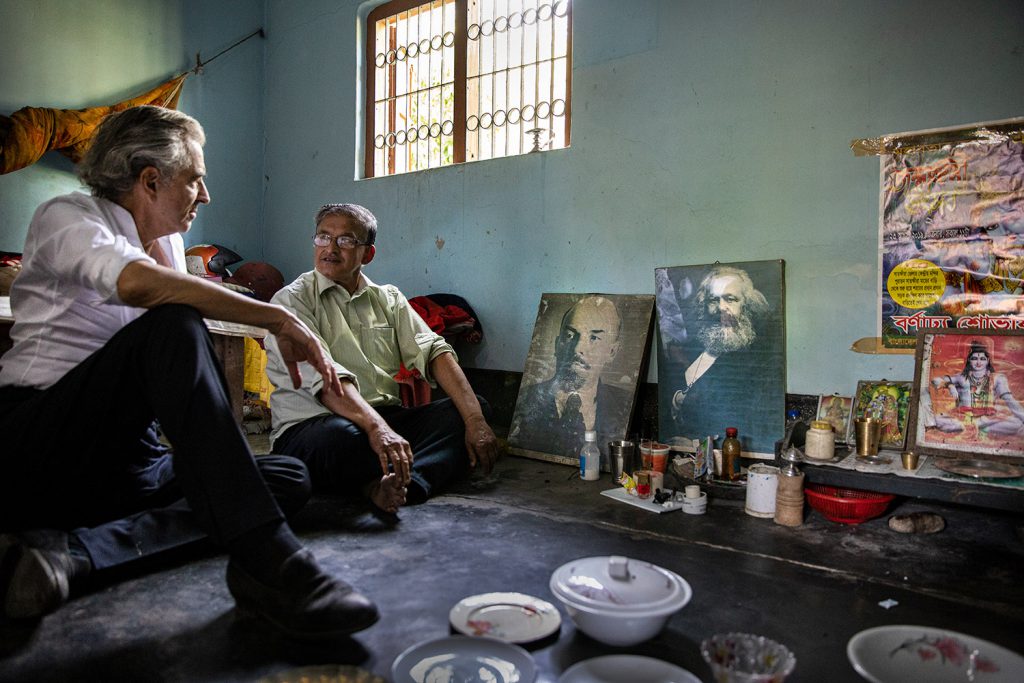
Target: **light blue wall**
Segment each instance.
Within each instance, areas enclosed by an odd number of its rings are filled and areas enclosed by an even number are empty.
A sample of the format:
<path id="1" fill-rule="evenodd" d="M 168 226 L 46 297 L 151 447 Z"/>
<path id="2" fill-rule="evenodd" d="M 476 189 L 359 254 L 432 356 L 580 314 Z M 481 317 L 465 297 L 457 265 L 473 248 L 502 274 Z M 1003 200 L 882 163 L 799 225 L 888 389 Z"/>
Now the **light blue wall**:
<path id="1" fill-rule="evenodd" d="M 367 9 L 357 0 L 228 0 L 98 0 L 91 2 L 0 0 L 0 111 L 7 114 L 24 105 L 75 107 L 105 104 L 141 91 L 192 65 L 198 49 L 206 59 L 263 24 L 268 32 L 223 56 L 186 83 L 181 108 L 201 119 L 210 136 L 206 151 L 213 202 L 200 213 L 189 242 L 217 241 L 249 258 L 275 262 L 288 279 L 309 268 L 311 214 L 324 201 L 356 201 L 372 208 L 381 220 L 379 255 L 368 271 L 373 279 L 397 283 L 407 294 L 460 293 L 476 308 L 486 328 L 485 342 L 462 359 L 477 367 L 522 370 L 541 292 L 652 293 L 655 266 L 782 258 L 787 262 L 788 391 L 802 393 L 851 392 L 859 378 L 910 379 L 913 361 L 907 356 L 864 356 L 846 350 L 855 339 L 875 334 L 878 160 L 854 157 L 847 146 L 853 138 L 1024 115 L 1020 73 L 1024 73 L 1024 4 L 1016 0 L 862 0 L 843 2 L 724 0 L 575 0 L 573 142 L 568 150 L 358 182 L 357 14 Z M 66 160 L 52 152 L 38 165 L 0 178 L 0 249 L 19 250 L 30 213 L 40 201 L 78 186 Z"/>
<path id="2" fill-rule="evenodd" d="M 200 209 L 200 215 L 186 239 L 186 244 L 215 243 L 229 247 L 247 260 L 264 260 L 263 233 L 263 168 L 264 38 L 257 35 L 218 57 L 204 68 L 200 76 L 189 77 L 184 91 L 189 98 L 186 111 L 200 120 L 207 134 L 206 157 L 208 178 L 206 183 L 213 199 L 209 205 Z M 208 60 L 265 25 L 263 0 L 183 0 L 189 65 L 194 67 L 196 51 L 200 51 L 202 61 Z"/>
<path id="3" fill-rule="evenodd" d="M 652 293 L 655 266 L 784 258 L 787 264 L 788 390 L 799 393 L 851 393 L 860 378 L 913 379 L 909 356 L 866 356 L 847 351 L 854 340 L 876 334 L 878 161 L 854 157 L 847 144 L 854 138 L 1024 115 L 1024 3 L 1015 0 L 962 3 L 958 0 L 919 1 L 575 0 L 572 149 L 387 178 L 354 181 L 357 152 L 357 16 L 358 0 L 268 1 L 266 250 L 289 278 L 310 267 L 310 215 L 325 201 L 354 201 L 370 207 L 381 221 L 378 257 L 368 270 L 372 279 L 397 283 L 408 295 L 448 291 L 466 296 L 484 321 L 485 341 L 469 362 L 479 367 L 522 370 L 541 292 Z"/>
<path id="4" fill-rule="evenodd" d="M 71 108 L 108 105 L 143 92 L 194 65 L 197 50 L 205 60 L 263 24 L 263 0 L 233 0 L 214 3 L 197 0 L 94 0 L 88 3 L 65 0 L 0 0 L 0 113 L 9 114 L 24 106 Z M 178 108 L 200 119 L 210 137 L 205 151 L 213 203 L 201 210 L 186 243 L 217 241 L 250 258 L 262 258 L 262 141 L 263 41 L 256 37 L 210 64 L 202 75 L 186 79 Z M 71 162 L 57 152 L 49 152 L 35 165 L 0 177 L 0 250 L 21 251 L 30 217 L 38 204 L 56 195 L 80 189 Z"/>

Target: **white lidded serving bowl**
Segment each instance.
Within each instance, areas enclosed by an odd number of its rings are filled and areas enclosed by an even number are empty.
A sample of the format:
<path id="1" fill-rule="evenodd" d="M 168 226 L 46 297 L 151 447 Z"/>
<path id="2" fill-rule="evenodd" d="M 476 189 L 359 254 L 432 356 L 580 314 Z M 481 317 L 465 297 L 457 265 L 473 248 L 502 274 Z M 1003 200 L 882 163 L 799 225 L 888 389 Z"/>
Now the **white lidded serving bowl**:
<path id="1" fill-rule="evenodd" d="M 692 590 L 689 584 L 676 573 L 646 562 L 621 556 L 597 556 L 574 560 L 563 565 L 553 572 L 549 585 L 551 591 L 565 607 L 571 619 L 578 629 L 595 639 L 609 645 L 624 646 L 637 644 L 653 637 L 659 633 L 672 615 L 686 605 L 692 597 Z"/>

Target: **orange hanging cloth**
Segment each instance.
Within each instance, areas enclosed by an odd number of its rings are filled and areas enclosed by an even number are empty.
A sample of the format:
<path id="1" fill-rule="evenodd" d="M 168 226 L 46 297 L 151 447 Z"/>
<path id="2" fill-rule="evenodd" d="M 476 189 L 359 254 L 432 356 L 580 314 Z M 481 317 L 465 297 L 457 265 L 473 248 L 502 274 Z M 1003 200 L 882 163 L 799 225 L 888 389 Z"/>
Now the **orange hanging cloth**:
<path id="1" fill-rule="evenodd" d="M 183 83 L 189 71 L 160 85 L 144 94 L 112 105 L 82 109 L 62 109 L 27 107 L 18 110 L 9 117 L 0 115 L 0 174 L 6 174 L 33 164 L 47 151 L 53 149 L 59 151 L 76 163 L 82 158 L 91 141 L 94 130 L 106 115 L 136 106 L 148 104 L 176 108 Z"/>

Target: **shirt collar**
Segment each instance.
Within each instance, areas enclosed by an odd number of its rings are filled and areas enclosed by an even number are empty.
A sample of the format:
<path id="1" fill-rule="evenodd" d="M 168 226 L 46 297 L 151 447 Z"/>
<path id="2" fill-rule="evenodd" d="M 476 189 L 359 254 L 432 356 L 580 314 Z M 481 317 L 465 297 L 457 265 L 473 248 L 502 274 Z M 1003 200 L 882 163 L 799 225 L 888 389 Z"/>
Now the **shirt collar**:
<path id="1" fill-rule="evenodd" d="M 102 197 L 94 197 L 95 202 L 102 207 L 106 207 L 106 209 L 121 228 L 121 232 L 132 245 L 137 247 L 142 248 L 141 238 L 138 233 L 138 228 L 133 216 L 130 211 L 116 202 Z"/>
<path id="2" fill-rule="evenodd" d="M 358 297 L 370 287 L 375 285 L 364 273 L 360 272 L 360 281 L 356 291 L 350 295 L 346 288 L 334 281 L 328 278 L 318 271 L 314 269 L 313 273 L 317 286 L 317 290 L 321 294 L 333 288 L 337 288 L 344 299 L 349 300 Z"/>

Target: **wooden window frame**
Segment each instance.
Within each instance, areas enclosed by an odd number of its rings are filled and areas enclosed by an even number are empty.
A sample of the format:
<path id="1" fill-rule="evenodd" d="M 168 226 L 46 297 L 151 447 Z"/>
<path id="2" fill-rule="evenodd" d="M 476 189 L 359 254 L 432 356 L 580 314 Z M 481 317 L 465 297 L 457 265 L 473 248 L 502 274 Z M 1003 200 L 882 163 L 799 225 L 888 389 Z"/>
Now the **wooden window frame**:
<path id="1" fill-rule="evenodd" d="M 375 25 L 377 21 L 431 3 L 431 0 L 390 0 L 373 9 L 366 18 L 365 63 L 364 79 L 365 83 L 364 132 L 364 178 L 377 177 L 374 171 L 374 156 L 376 79 L 374 74 L 377 49 Z M 454 60 L 453 91 L 454 96 L 452 142 L 452 165 L 466 162 L 467 144 L 467 77 L 468 57 L 467 42 L 468 0 L 454 0 L 455 16 L 453 55 Z M 567 19 L 569 23 L 566 60 L 566 98 L 564 132 L 566 148 L 569 144 L 571 129 L 572 55 L 572 12 L 573 2 L 569 0 L 567 7 Z M 394 105 L 392 103 L 390 129 L 394 130 Z M 378 176 L 383 177 L 395 175 L 393 171 Z M 392 147 L 388 155 L 394 155 L 396 150 Z M 392 70 L 391 84 L 395 80 Z"/>

